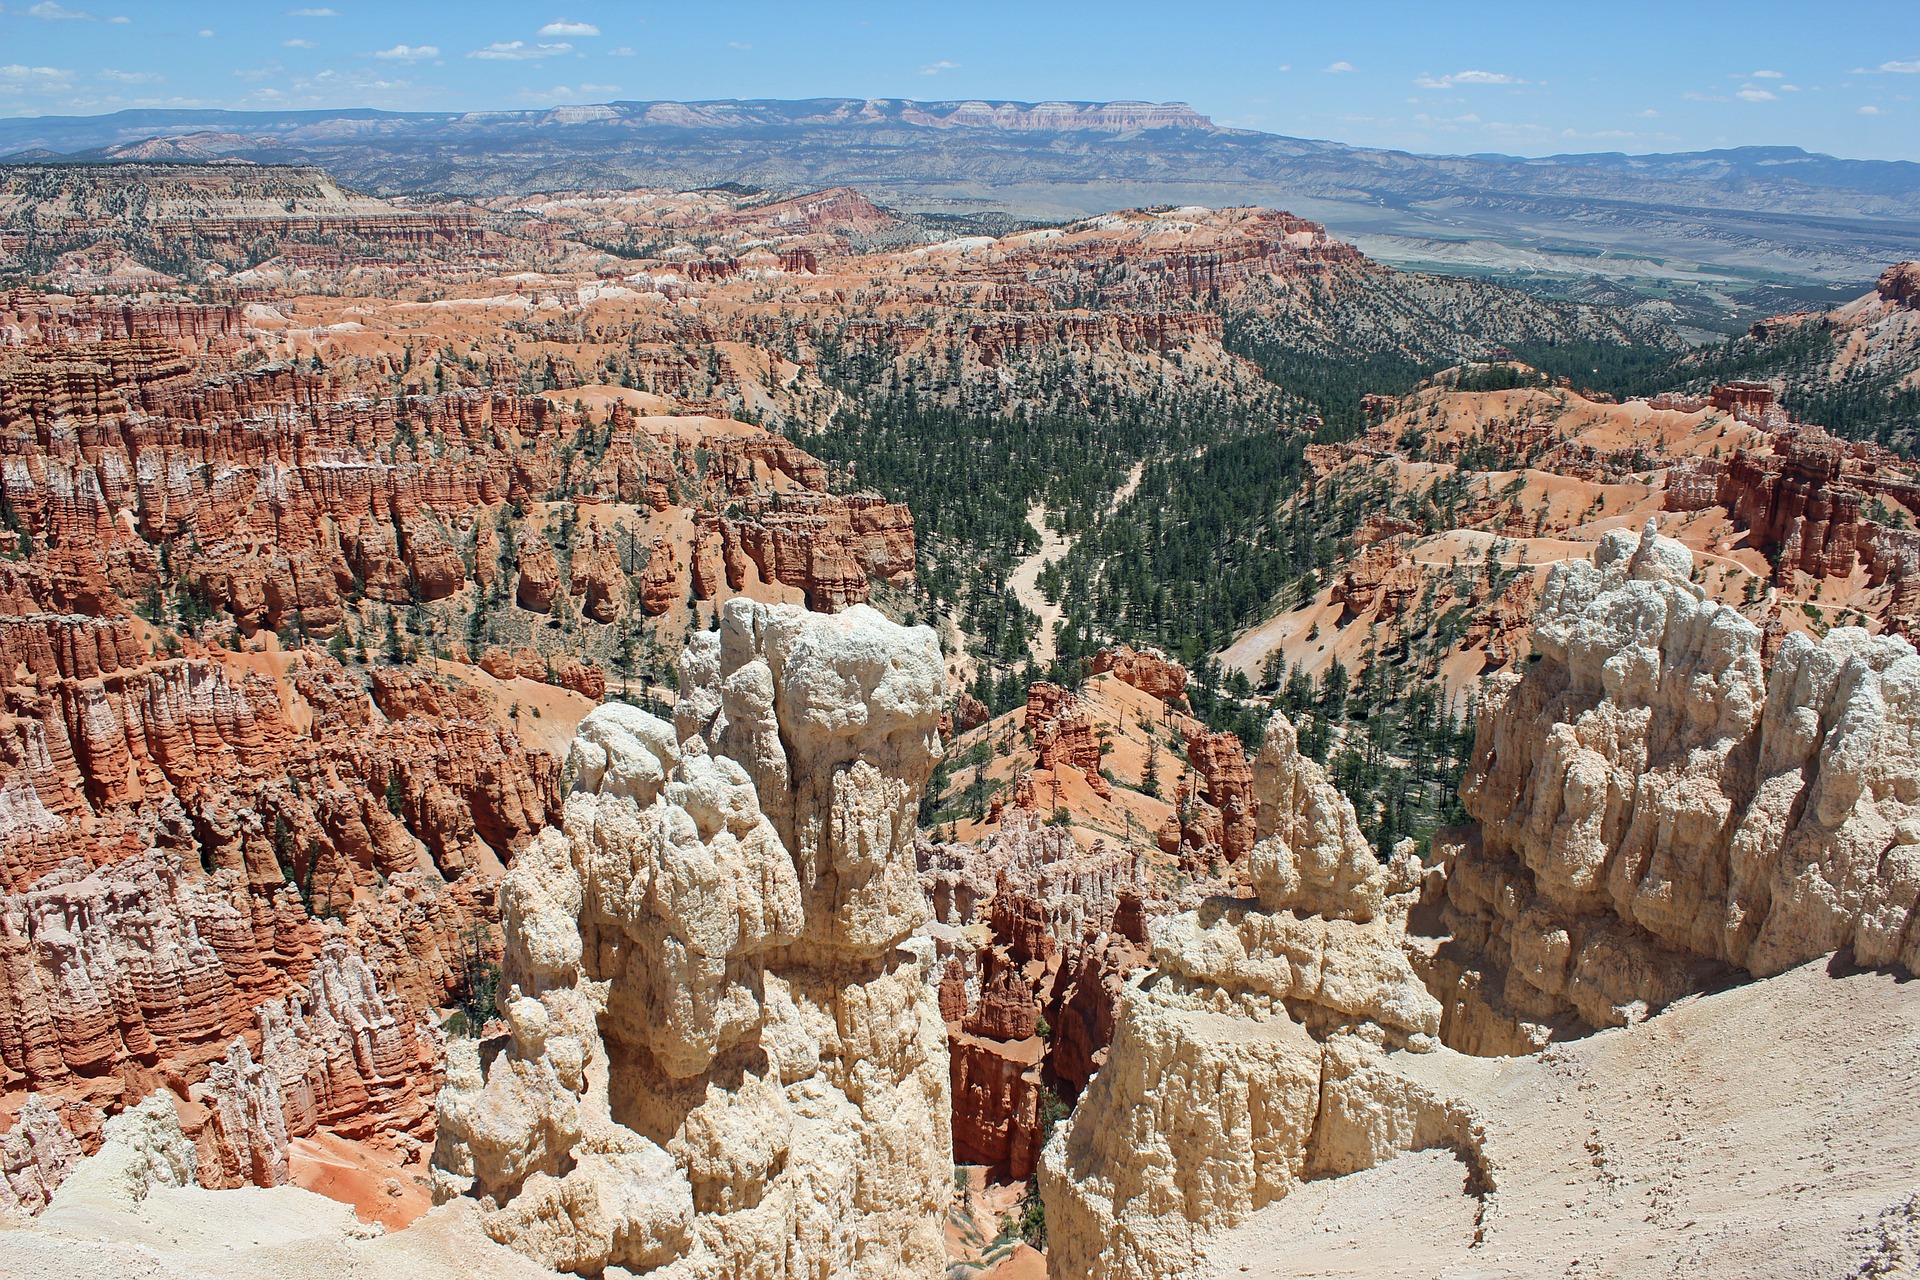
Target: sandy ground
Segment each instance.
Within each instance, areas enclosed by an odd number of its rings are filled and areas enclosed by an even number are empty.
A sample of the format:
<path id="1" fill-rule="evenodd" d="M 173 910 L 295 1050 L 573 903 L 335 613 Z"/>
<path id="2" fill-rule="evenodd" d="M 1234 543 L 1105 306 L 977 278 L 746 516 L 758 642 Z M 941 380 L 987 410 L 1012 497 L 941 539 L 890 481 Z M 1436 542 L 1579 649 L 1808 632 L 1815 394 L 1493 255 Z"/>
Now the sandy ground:
<path id="1" fill-rule="evenodd" d="M 946 1231 L 949 1280 L 1042 1280 L 1047 1275 L 1044 1255 L 1019 1242 L 1013 1235 L 1014 1221 L 1020 1212 L 1028 1184 L 1025 1180 L 1010 1182 L 991 1182 L 987 1165 L 957 1165 L 953 1199 L 949 1209 Z"/>
<path id="2" fill-rule="evenodd" d="M 1077 539 L 1060 534 L 1046 525 L 1044 507 L 1035 503 L 1027 512 L 1027 521 L 1041 539 L 1040 549 L 1020 563 L 1009 577 L 1008 585 L 1022 605 L 1040 618 L 1040 628 L 1032 646 L 1036 661 L 1042 665 L 1052 662 L 1056 653 L 1054 627 L 1064 619 L 1064 610 L 1048 601 L 1038 585 L 1038 577 L 1048 564 L 1064 559 Z M 1135 463 L 1109 503 L 1109 511 L 1116 509 L 1137 491 L 1144 469 L 1144 460 Z"/>
<path id="3" fill-rule="evenodd" d="M 1040 549 L 1021 562 L 1009 577 L 1008 586 L 1022 605 L 1041 619 L 1032 647 L 1036 661 L 1042 665 L 1052 662 L 1056 652 L 1054 628 L 1064 617 L 1063 609 L 1048 601 L 1038 585 L 1037 578 L 1048 564 L 1063 558 L 1075 541 L 1046 526 L 1044 507 L 1036 503 L 1027 512 L 1027 521 L 1041 539 Z"/>
<path id="4" fill-rule="evenodd" d="M 1409 1072 L 1467 1099 L 1486 1120 L 1485 1152 L 1496 1188 L 1482 1199 L 1468 1193 L 1464 1165 L 1449 1152 L 1416 1152 L 1364 1173 L 1308 1185 L 1220 1238 L 1212 1254 L 1214 1280 L 1238 1277 L 1803 1277 L 1820 1280 L 1913 1273 L 1920 1231 L 1920 988 L 1909 978 L 1874 972 L 1834 975 L 1823 960 L 1772 979 L 1686 1001 L 1636 1028 L 1612 1030 L 1524 1059 L 1473 1059 L 1445 1052 L 1398 1057 Z"/>
<path id="5" fill-rule="evenodd" d="M 28 1280 L 227 1280 L 238 1276 L 269 1280 L 551 1280 L 552 1273 L 489 1240 L 470 1201 L 440 1207 L 406 1230 L 377 1235 L 378 1228 L 356 1224 L 352 1209 L 296 1187 L 248 1188 L 235 1190 L 161 1189 L 131 1207 L 101 1199 L 57 1204 L 26 1228 L 0 1231 L 0 1275 Z"/>
<path id="6" fill-rule="evenodd" d="M 357 1218 L 364 1223 L 377 1221 L 388 1230 L 400 1230 L 412 1224 L 432 1206 L 427 1159 L 431 1150 L 423 1152 L 421 1161 L 401 1166 L 395 1159 L 337 1135 L 323 1132 L 291 1140 L 289 1154 L 290 1171 L 295 1185 L 353 1207 Z"/>

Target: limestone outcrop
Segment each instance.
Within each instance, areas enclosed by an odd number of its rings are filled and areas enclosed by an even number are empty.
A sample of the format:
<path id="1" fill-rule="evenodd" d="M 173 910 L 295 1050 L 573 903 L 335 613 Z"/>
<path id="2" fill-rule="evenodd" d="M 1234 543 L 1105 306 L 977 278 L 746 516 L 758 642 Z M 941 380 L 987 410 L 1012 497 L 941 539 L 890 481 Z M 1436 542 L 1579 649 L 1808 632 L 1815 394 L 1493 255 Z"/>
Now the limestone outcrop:
<path id="1" fill-rule="evenodd" d="M 1843 947 L 1862 965 L 1920 965 L 1920 939 L 1912 928 L 1920 895 L 1920 775 L 1920 657 L 1906 640 L 1841 627 L 1819 640 L 1791 633 L 1764 664 L 1762 630 L 1691 583 L 1692 554 L 1649 529 L 1610 534 L 1589 562 L 1556 564 L 1543 590 L 1532 643 L 1541 658 L 1522 678 L 1503 677 L 1492 686 L 1461 795 L 1477 825 L 1441 844 L 1446 875 L 1442 944 L 1428 977 L 1446 1006 L 1446 1042 L 1471 1052 L 1527 1052 L 1557 1033 L 1631 1022 L 1724 974 L 1767 976 Z"/>
<path id="2" fill-rule="evenodd" d="M 950 1178 L 947 1056 L 926 943 L 903 946 L 924 915 L 913 854 L 915 812 L 936 758 L 945 679 L 931 630 L 899 628 L 862 606 L 831 616 L 734 599 L 723 608 L 719 632 L 696 635 L 683 657 L 675 725 L 615 703 L 581 721 L 567 766 L 575 778 L 562 828 L 545 831 L 517 858 L 501 889 L 506 945 L 500 1010 L 511 1032 L 506 1047 L 484 1065 L 475 1041 L 452 1041 L 436 1151 L 436 1197 L 475 1196 L 489 1234 L 554 1268 L 592 1275 L 613 1264 L 664 1277 L 924 1276 L 938 1271 Z"/>
<path id="3" fill-rule="evenodd" d="M 1442 1010 L 1417 977 L 1405 948 L 1406 917 L 1418 897 L 1419 866 L 1407 850 L 1382 866 L 1362 836 L 1355 812 L 1318 765 L 1298 752 L 1292 724 L 1276 714 L 1251 772 L 1258 800 L 1257 836 L 1245 869 L 1254 897 L 1222 898 L 1151 925 L 1154 970 L 1120 992 L 1113 1044 L 1071 1119 L 1048 1144 L 1039 1170 L 1049 1229 L 1050 1267 L 1091 1280 L 1194 1275 L 1208 1236 L 1286 1194 L 1304 1178 L 1364 1169 L 1399 1151 L 1437 1146 L 1470 1148 L 1472 1117 L 1396 1069 L 1393 1053 L 1435 1049 Z"/>

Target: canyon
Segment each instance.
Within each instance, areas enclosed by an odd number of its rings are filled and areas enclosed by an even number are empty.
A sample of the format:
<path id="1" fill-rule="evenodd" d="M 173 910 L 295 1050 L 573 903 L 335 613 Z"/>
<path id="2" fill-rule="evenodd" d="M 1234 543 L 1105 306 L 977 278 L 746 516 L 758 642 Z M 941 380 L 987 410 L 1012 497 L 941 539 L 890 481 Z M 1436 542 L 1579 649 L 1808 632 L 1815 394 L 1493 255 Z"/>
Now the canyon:
<path id="1" fill-rule="evenodd" d="M 0 1228 L 22 1272 L 496 1275 L 1141 1277 L 1378 1270 L 1393 1203 L 1427 1226 L 1405 1269 L 1513 1274 L 1570 1248 L 1555 1222 L 1581 1204 L 1580 1249 L 1619 1273 L 1734 1272 L 1767 1254 L 1763 1207 L 1779 1202 L 1809 1267 L 1883 1269 L 1911 1246 L 1904 1119 L 1875 1127 L 1908 1094 L 1918 870 L 1919 484 L 1900 437 L 1803 420 L 1805 373 L 1694 378 L 1678 339 L 1643 310 L 1554 303 L 1478 281 L 1393 271 L 1318 223 L 1270 208 L 1157 207 L 1034 226 L 939 224 L 856 190 L 510 190 L 469 201 L 363 196 L 314 167 L 173 165 L 158 153 L 124 165 L 8 169 L 0 196 L 10 287 L 0 308 Z M 1820 334 L 1831 384 L 1912 373 L 1913 266 L 1905 263 L 1845 307 L 1770 317 L 1732 351 Z M 966 103 L 913 124 L 948 131 L 1200 129 L 1183 109 L 1049 110 Z M 1670 361 L 1671 386 L 1627 397 L 1545 370 L 1560 343 Z M 1649 1259 L 1627 1257 L 1643 1197 Z M 1769 1081 L 1774 1043 L 1806 1050 Z"/>

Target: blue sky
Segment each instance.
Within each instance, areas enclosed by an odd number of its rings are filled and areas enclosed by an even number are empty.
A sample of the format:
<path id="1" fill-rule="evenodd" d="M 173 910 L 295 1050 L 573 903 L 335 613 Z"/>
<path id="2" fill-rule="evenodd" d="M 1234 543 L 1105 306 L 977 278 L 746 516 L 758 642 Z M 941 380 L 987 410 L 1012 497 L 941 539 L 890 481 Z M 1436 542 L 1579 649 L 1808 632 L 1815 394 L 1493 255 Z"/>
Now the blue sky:
<path id="1" fill-rule="evenodd" d="M 621 99 L 853 96 L 951 98 L 1187 100 L 1220 122 L 1281 133 L 1435 152 L 1649 151 L 1782 143 L 1845 156 L 1920 160 L 1920 0 L 1701 3 L 1688 0 L 1508 4 L 1131 2 L 729 3 L 719 0 L 618 4 L 573 0 L 551 5 L 335 0 L 324 3 L 6 0 L 0 7 L 0 115 L 90 114 L 134 106 L 281 108 L 364 106 L 420 110 L 498 109 Z"/>

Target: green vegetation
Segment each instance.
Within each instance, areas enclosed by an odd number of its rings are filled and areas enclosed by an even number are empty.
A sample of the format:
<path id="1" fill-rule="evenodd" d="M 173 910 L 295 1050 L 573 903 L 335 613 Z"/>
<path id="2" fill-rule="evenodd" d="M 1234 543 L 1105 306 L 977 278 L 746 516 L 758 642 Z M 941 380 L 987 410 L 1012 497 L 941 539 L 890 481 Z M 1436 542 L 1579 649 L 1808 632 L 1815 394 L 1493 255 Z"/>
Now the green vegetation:
<path id="1" fill-rule="evenodd" d="M 1045 1250 L 1047 1242 L 1047 1231 L 1045 1209 L 1036 1175 L 1030 1182 L 1021 1206 L 1016 1228 L 1019 1237 L 1034 1249 Z M 1070 1113 L 1070 1108 L 1051 1088 L 1041 1092 L 1040 1103 L 1038 1148 L 1044 1149 L 1058 1123 Z"/>
<path id="2" fill-rule="evenodd" d="M 457 1009 L 447 1020 L 446 1026 L 451 1034 L 479 1036 L 487 1023 L 494 1015 L 501 975 L 500 965 L 489 956 L 481 924 L 475 922 L 463 940 L 459 988 L 455 994 Z"/>
<path id="3" fill-rule="evenodd" d="M 1027 518 L 1033 507 L 1045 509 L 1050 527 L 1071 536 L 1100 522 L 1135 462 L 1203 450 L 1219 440 L 1261 429 L 1248 420 L 1271 416 L 1279 399 L 1256 388 L 1244 396 L 1166 388 L 1137 392 L 1096 377 L 1070 358 L 1035 360 L 1014 381 L 1035 403 L 1003 403 L 956 391 L 955 358 L 908 361 L 905 378 L 882 348 L 843 349 L 824 346 L 821 375 L 854 401 L 825 429 L 801 439 L 811 452 L 850 471 L 855 482 L 912 505 L 921 553 L 918 580 L 935 615 L 952 614 L 971 637 L 983 673 L 973 692 L 997 714 L 1023 701 L 1028 683 L 1038 677 L 1031 649 L 1039 621 L 1005 586 L 1016 564 L 1040 547 L 1040 535 Z M 946 403 L 964 397 L 967 409 Z"/>
<path id="4" fill-rule="evenodd" d="M 1851 373 L 1837 382 L 1828 378 L 1840 337 L 1817 322 L 1783 327 L 1767 336 L 1743 335 L 1713 346 L 1679 354 L 1601 343 L 1522 344 L 1513 348 L 1514 357 L 1551 374 L 1567 376 L 1577 385 L 1620 397 L 1655 394 L 1668 390 L 1705 391 L 1710 385 L 1745 379 L 1773 381 L 1784 385 L 1782 404 L 1800 420 L 1821 425 L 1842 438 L 1872 441 L 1910 455 L 1920 423 L 1920 388 L 1901 385 L 1905 370 L 1878 368 Z"/>

